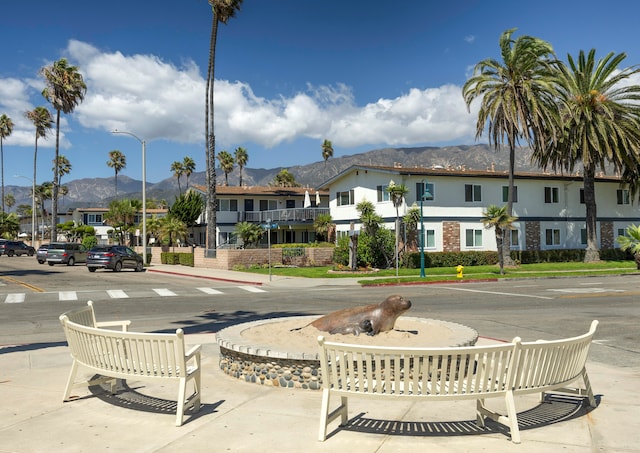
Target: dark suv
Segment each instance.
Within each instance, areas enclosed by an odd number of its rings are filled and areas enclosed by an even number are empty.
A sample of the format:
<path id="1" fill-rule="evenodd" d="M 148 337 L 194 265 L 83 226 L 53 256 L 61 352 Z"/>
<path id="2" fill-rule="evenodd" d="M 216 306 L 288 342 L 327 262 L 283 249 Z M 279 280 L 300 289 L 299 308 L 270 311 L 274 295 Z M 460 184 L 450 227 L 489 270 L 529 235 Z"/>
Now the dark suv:
<path id="1" fill-rule="evenodd" d="M 143 271 L 143 257 L 128 247 L 120 245 L 107 245 L 105 246 L 95 246 L 88 252 L 87 257 L 86 266 L 90 272 L 95 272 L 96 269 L 101 268 L 111 269 L 116 272 L 120 271 L 124 268 L 130 268 L 138 272 Z"/>
<path id="2" fill-rule="evenodd" d="M 6 255 L 10 257 L 15 255 L 20 256 L 24 254 L 29 256 L 33 256 L 35 252 L 34 248 L 26 244 L 22 241 L 2 241 L 0 244 L 0 255 Z"/>

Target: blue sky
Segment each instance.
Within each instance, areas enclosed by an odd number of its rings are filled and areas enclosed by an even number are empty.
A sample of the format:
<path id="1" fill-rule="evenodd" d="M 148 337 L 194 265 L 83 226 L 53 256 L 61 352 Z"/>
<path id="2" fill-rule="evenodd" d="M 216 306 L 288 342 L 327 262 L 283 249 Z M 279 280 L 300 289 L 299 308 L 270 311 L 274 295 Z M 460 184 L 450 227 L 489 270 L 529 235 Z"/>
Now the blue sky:
<path id="1" fill-rule="evenodd" d="M 640 2 L 551 1 L 519 2 L 496 0 L 410 0 L 396 4 L 375 0 L 245 0 L 239 14 L 219 30 L 216 63 L 216 151 L 246 147 L 251 168 L 287 167 L 320 161 L 322 140 L 332 140 L 335 157 L 386 147 L 435 146 L 475 143 L 475 109 L 468 113 L 460 91 L 477 61 L 498 55 L 498 38 L 505 29 L 518 28 L 514 36 L 526 34 L 550 41 L 561 59 L 595 47 L 598 57 L 611 51 L 628 53 L 624 67 L 640 64 L 637 33 Z M 126 155 L 128 165 L 120 174 L 141 179 L 141 146 L 133 138 L 109 133 L 114 129 L 131 132 L 147 141 L 147 180 L 154 183 L 171 176 L 170 164 L 189 156 L 196 161 L 196 172 L 205 170 L 204 121 L 204 96 L 211 14 L 207 0 L 166 1 L 114 0 L 107 2 L 29 0 L 9 2 L 1 8 L 0 38 L 3 45 L 0 72 L 0 112 L 9 115 L 15 123 L 13 135 L 4 141 L 5 185 L 31 185 L 17 175 L 33 177 L 34 129 L 22 113 L 47 103 L 40 93 L 44 85 L 38 69 L 64 56 L 80 69 L 89 88 L 84 101 L 71 116 L 63 116 L 60 152 L 72 162 L 72 173 L 61 180 L 114 176 L 106 164 L 109 150 L 118 149 Z M 47 141 L 39 140 L 37 184 L 51 180 L 55 133 Z"/>

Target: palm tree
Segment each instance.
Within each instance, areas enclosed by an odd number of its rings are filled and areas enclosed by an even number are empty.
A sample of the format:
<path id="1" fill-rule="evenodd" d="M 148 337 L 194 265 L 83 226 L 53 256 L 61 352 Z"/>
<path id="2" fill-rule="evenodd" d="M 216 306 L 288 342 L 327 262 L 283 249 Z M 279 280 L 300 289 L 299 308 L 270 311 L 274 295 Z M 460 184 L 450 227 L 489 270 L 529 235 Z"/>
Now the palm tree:
<path id="1" fill-rule="evenodd" d="M 421 220 L 421 215 L 420 208 L 414 202 L 412 205 L 404 216 L 403 219 L 407 233 L 407 243 L 409 250 L 416 250 L 418 247 L 418 225 Z"/>
<path id="2" fill-rule="evenodd" d="M 398 278 L 399 264 L 399 256 L 398 258 L 399 250 L 399 209 L 404 202 L 405 196 L 409 191 L 405 185 L 401 184 L 395 184 L 392 180 L 386 189 L 396 210 L 395 233 L 395 253 L 396 275 Z"/>
<path id="3" fill-rule="evenodd" d="M 180 195 L 182 194 L 181 189 L 180 183 L 180 179 L 182 175 L 184 172 L 184 167 L 182 162 L 178 161 L 174 161 L 171 165 L 170 169 L 173 174 L 177 179 L 178 186 Z"/>
<path id="4" fill-rule="evenodd" d="M 36 129 L 35 136 L 34 164 L 33 168 L 32 191 L 32 197 L 36 191 L 37 162 L 38 140 L 40 138 L 46 138 L 48 131 L 52 128 L 53 120 L 50 113 L 46 107 L 40 106 L 33 109 L 35 110 L 25 112 L 24 116 L 33 123 Z M 35 241 L 34 237 L 31 241 Z"/>
<path id="5" fill-rule="evenodd" d="M 5 212 L 4 173 L 3 145 L 3 140 L 11 135 L 13 130 L 14 125 L 10 117 L 3 113 L 0 117 L 0 164 L 1 186 L 2 212 Z"/>
<path id="6" fill-rule="evenodd" d="M 64 195 L 68 194 L 68 188 L 61 185 L 60 181 L 63 176 L 69 174 L 72 169 L 72 165 L 66 156 L 62 155 L 59 155 L 57 165 L 54 159 L 54 164 L 53 171 L 57 171 L 58 180 L 60 185 L 58 191 L 58 195 Z"/>
<path id="7" fill-rule="evenodd" d="M 206 214 L 207 227 L 205 256 L 215 257 L 217 229 L 216 222 L 216 183 L 214 116 L 214 90 L 215 68 L 215 54 L 218 26 L 220 22 L 226 24 L 240 8 L 243 0 L 208 0 L 212 10 L 212 18 L 210 39 L 205 100 L 205 128 L 206 150 L 206 183 L 207 187 Z"/>
<path id="8" fill-rule="evenodd" d="M 34 191 L 36 204 L 37 202 L 40 209 L 40 213 L 42 221 L 42 236 L 44 239 L 45 229 L 46 215 L 45 202 L 52 199 L 52 182 L 48 181 L 36 186 Z M 36 221 L 37 219 L 37 212 L 36 214 Z"/>
<path id="9" fill-rule="evenodd" d="M 332 228 L 333 224 L 333 220 L 330 214 L 319 214 L 316 218 L 313 224 L 314 229 L 318 238 L 320 238 L 325 241 L 329 242 L 329 234 Z"/>
<path id="10" fill-rule="evenodd" d="M 326 170 L 326 165 L 329 158 L 333 156 L 334 151 L 332 146 L 332 142 L 329 140 L 325 139 L 322 144 L 321 146 L 322 150 L 322 156 L 324 160 L 325 164 L 325 168 Z"/>
<path id="11" fill-rule="evenodd" d="M 298 187 L 301 185 L 295 181 L 295 176 L 286 169 L 281 169 L 279 173 L 275 176 L 273 180 L 270 184 L 271 186 L 282 187 Z"/>
<path id="12" fill-rule="evenodd" d="M 109 168 L 113 168 L 115 172 L 115 197 L 117 200 L 117 178 L 120 171 L 126 168 L 126 157 L 121 151 L 117 150 L 113 150 L 108 153 L 109 159 L 106 163 Z"/>
<path id="13" fill-rule="evenodd" d="M 168 245 L 173 247 L 173 240 L 174 236 L 177 239 L 185 237 L 187 232 L 187 227 L 185 223 L 181 220 L 176 217 L 172 216 L 167 216 L 162 223 L 161 232 L 164 236 L 165 234 L 168 238 Z"/>
<path id="14" fill-rule="evenodd" d="M 555 58 L 552 46 L 545 41 L 529 36 L 521 36 L 514 40 L 511 35 L 517 29 L 511 29 L 502 33 L 499 42 L 503 62 L 490 58 L 481 61 L 475 66 L 473 76 L 463 85 L 463 96 L 469 110 L 473 101 L 478 97 L 482 97 L 476 128 L 476 139 L 480 138 L 488 122 L 488 142 L 497 150 L 506 143 L 509 149 L 508 195 L 507 213 L 512 216 L 513 209 L 515 158 L 515 149 L 522 139 L 532 147 L 537 147 L 556 138 L 558 131 L 553 125 L 557 124 L 557 108 L 555 102 L 554 70 Z M 511 264 L 509 241 L 505 241 L 505 259 Z"/>
<path id="15" fill-rule="evenodd" d="M 258 244 L 265 232 L 264 228 L 259 225 L 255 223 L 243 221 L 236 224 L 234 232 L 242 241 L 244 248 L 250 248 L 254 247 Z"/>
<path id="16" fill-rule="evenodd" d="M 4 197 L 4 202 L 6 206 L 10 209 L 15 205 L 16 199 L 15 201 L 15 196 L 11 193 L 7 193 Z"/>
<path id="17" fill-rule="evenodd" d="M 185 157 L 184 157 L 182 165 L 183 165 L 183 171 L 186 177 L 186 189 L 188 189 L 189 185 L 189 178 L 193 173 L 195 170 L 196 166 L 195 162 L 191 157 L 187 156 Z"/>
<path id="18" fill-rule="evenodd" d="M 505 237 L 505 232 L 510 230 L 514 227 L 512 225 L 517 219 L 517 217 L 509 215 L 507 211 L 507 206 L 499 207 L 495 205 L 489 205 L 484 213 L 481 220 L 487 229 L 495 228 L 495 232 L 500 272 L 502 276 L 504 273 L 504 261 L 503 245 Z"/>
<path id="19" fill-rule="evenodd" d="M 595 189 L 595 173 L 598 168 L 604 171 L 606 163 L 610 163 L 620 172 L 633 189 L 637 191 L 637 180 L 640 161 L 640 86 L 628 84 L 626 79 L 640 71 L 638 66 L 619 70 L 618 66 L 627 56 L 623 53 L 616 55 L 612 52 L 596 63 L 594 48 L 587 55 L 581 50 L 577 62 L 568 54 L 569 67 L 563 64 L 558 65 L 558 94 L 563 132 L 562 137 L 556 141 L 549 141 L 546 147 L 535 151 L 532 158 L 543 167 L 561 168 L 572 171 L 577 162 L 581 162 L 584 170 L 583 182 L 587 244 L 584 262 L 598 261 L 600 257 L 597 240 L 597 219 Z"/>
<path id="20" fill-rule="evenodd" d="M 223 150 L 218 153 L 217 157 L 219 161 L 220 166 L 225 175 L 225 186 L 228 186 L 228 174 L 232 172 L 234 167 L 234 160 L 232 155 L 227 151 Z"/>
<path id="21" fill-rule="evenodd" d="M 86 92 L 86 85 L 81 74 L 78 72 L 78 67 L 69 65 L 66 59 L 62 58 L 51 65 L 41 68 L 40 72 L 45 80 L 46 86 L 42 92 L 43 96 L 51 103 L 56 112 L 56 141 L 54 162 L 58 163 L 59 149 L 60 121 L 60 113 L 70 114 L 83 99 Z M 56 167 L 53 173 L 52 214 L 52 224 L 51 237 L 55 240 L 57 233 L 56 221 L 57 217 L 58 192 L 59 182 L 59 173 Z"/>
<path id="22" fill-rule="evenodd" d="M 234 157 L 235 161 L 239 168 L 239 186 L 243 186 L 242 172 L 248 161 L 248 154 L 246 149 L 242 147 L 237 147 L 234 153 Z"/>
<path id="23" fill-rule="evenodd" d="M 19 233 L 20 229 L 20 222 L 18 217 L 16 213 L 10 213 L 0 212 L 0 237 L 5 238 L 12 239 L 16 237 Z"/>
<path id="24" fill-rule="evenodd" d="M 627 226 L 626 235 L 617 237 L 616 241 L 619 245 L 621 250 L 628 251 L 633 254 L 637 267 L 640 271 L 640 226 L 632 225 Z"/>

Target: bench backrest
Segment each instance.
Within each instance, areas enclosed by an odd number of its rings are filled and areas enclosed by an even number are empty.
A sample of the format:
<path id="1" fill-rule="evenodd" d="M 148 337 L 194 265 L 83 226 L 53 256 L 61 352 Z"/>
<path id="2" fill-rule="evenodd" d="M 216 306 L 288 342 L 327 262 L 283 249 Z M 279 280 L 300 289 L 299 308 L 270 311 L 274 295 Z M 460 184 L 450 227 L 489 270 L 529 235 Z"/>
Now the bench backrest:
<path id="1" fill-rule="evenodd" d="M 434 348 L 404 348 L 367 346 L 329 342 L 320 336 L 318 342 L 320 346 L 320 360 L 323 384 L 323 388 L 340 393 L 356 393 L 384 395 L 425 396 L 432 398 L 445 397 L 455 394 L 472 393 L 479 396 L 497 392 L 503 392 L 510 379 L 508 364 L 512 361 L 513 345 L 508 343 L 482 347 Z"/>
<path id="2" fill-rule="evenodd" d="M 96 327 L 96 321 L 95 314 L 92 301 L 88 301 L 86 306 L 63 313 L 71 322 L 85 326 L 92 327 Z"/>
<path id="3" fill-rule="evenodd" d="M 516 371 L 513 386 L 515 390 L 542 389 L 575 380 L 581 373 L 585 366 L 590 346 L 599 321 L 595 320 L 591 324 L 589 331 L 582 335 L 576 337 L 552 341 L 520 342 L 519 338 L 514 339 L 515 348 L 514 362 Z"/>
<path id="4" fill-rule="evenodd" d="M 123 375 L 135 376 L 180 378 L 186 376 L 185 350 L 184 335 L 182 329 L 178 329 L 175 334 L 166 334 L 138 333 L 115 331 L 95 328 L 72 322 L 66 313 L 60 318 L 72 356 L 77 361 L 91 368 L 99 370 L 106 370 Z"/>

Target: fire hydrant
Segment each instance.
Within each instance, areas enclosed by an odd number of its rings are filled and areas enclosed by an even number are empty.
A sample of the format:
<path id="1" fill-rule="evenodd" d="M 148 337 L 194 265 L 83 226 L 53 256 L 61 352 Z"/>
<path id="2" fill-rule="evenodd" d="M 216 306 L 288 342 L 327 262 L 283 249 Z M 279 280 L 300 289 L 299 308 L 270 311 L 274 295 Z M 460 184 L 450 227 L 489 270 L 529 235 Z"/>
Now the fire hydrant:
<path id="1" fill-rule="evenodd" d="M 457 278 L 463 278 L 463 274 L 464 266 L 460 265 L 456 266 Z"/>

